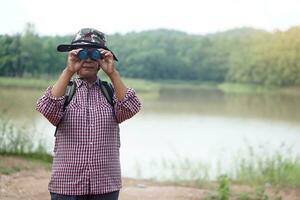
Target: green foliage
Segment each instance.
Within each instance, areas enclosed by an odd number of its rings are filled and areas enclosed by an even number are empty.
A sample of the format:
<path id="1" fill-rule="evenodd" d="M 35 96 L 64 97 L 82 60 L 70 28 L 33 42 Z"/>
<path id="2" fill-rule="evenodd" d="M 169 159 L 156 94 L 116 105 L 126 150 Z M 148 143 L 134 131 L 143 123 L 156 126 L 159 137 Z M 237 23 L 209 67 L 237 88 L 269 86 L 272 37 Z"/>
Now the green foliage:
<path id="1" fill-rule="evenodd" d="M 249 194 L 244 192 L 240 194 L 238 199 L 241 200 L 249 200 L 250 198 L 249 199 Z"/>
<path id="2" fill-rule="evenodd" d="M 120 60 L 117 64 L 118 70 L 126 77 L 138 78 L 152 80 L 192 80 L 220 82 L 232 82 L 282 86 L 289 85 L 295 85 L 300 83 L 300 27 L 294 27 L 284 32 L 269 32 L 248 28 L 236 29 L 209 35 L 191 35 L 181 32 L 161 29 L 152 31 L 134 32 L 123 34 L 113 34 L 107 36 L 108 45 L 116 54 Z M 67 55 L 56 51 L 57 44 L 70 42 L 72 36 L 40 36 L 35 33 L 34 25 L 28 24 L 23 34 L 9 35 L 0 35 L 0 76 L 20 76 L 53 76 L 61 72 L 65 65 Z"/>
<path id="3" fill-rule="evenodd" d="M 229 200 L 230 196 L 230 189 L 229 180 L 228 176 L 224 175 L 222 175 L 218 177 L 218 184 L 219 184 L 217 189 L 218 193 L 218 199 L 221 200 Z"/>
<path id="4" fill-rule="evenodd" d="M 267 194 L 265 193 L 265 189 L 262 187 L 258 187 L 255 192 L 255 196 L 254 199 L 261 200 L 269 200 L 269 198 Z"/>

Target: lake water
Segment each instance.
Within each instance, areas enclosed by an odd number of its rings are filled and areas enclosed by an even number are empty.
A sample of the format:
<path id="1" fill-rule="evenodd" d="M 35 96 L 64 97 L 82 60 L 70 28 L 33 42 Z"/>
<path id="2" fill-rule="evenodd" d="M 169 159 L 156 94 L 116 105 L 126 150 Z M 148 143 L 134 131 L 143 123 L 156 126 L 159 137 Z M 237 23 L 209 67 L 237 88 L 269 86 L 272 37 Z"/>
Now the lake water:
<path id="1" fill-rule="evenodd" d="M 162 89 L 159 95 L 154 96 L 143 94 L 139 94 L 142 104 L 142 110 L 133 118 L 121 124 L 121 162 L 123 176 L 139 178 L 167 177 L 169 173 L 167 168 L 162 167 L 164 162 L 190 162 L 195 164 L 200 163 L 209 171 L 209 175 L 212 179 L 216 174 L 230 171 L 234 166 L 235 160 L 247 153 L 250 146 L 260 154 L 270 154 L 278 152 L 286 156 L 300 156 L 300 94 L 226 94 L 218 90 L 192 89 L 194 90 Z M 0 88 L 0 110 L 6 110 L 7 115 L 19 126 L 27 126 L 34 129 L 36 133 L 31 133 L 34 141 L 42 141 L 51 154 L 54 140 L 53 135 L 55 128 L 35 110 L 36 99 L 44 92 L 39 90 L 11 88 Z"/>

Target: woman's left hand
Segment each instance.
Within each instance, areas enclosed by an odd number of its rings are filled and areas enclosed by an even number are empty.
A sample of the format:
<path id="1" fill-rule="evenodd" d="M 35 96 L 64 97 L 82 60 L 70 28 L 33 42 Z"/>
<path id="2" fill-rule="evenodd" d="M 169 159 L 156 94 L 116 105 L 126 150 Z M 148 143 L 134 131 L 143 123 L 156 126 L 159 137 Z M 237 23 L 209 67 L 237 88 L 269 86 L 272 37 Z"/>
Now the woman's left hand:
<path id="1" fill-rule="evenodd" d="M 115 68 L 114 64 L 113 55 L 110 51 L 103 49 L 98 49 L 100 52 L 102 56 L 102 59 L 99 59 L 98 62 L 100 67 L 109 77 L 116 71 Z"/>

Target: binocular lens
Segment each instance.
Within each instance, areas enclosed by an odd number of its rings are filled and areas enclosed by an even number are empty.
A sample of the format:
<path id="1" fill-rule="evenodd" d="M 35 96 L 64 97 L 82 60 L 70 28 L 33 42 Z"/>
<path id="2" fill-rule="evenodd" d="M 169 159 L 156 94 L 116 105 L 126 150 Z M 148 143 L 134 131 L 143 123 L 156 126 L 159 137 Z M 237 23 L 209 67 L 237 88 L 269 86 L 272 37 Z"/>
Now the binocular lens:
<path id="1" fill-rule="evenodd" d="M 78 53 L 78 55 L 79 59 L 84 60 L 82 59 L 87 59 L 88 55 L 88 51 L 86 50 L 80 50 Z"/>
<path id="2" fill-rule="evenodd" d="M 91 58 L 95 60 L 99 59 L 101 56 L 100 52 L 99 51 L 95 49 L 96 50 L 91 51 Z"/>
<path id="3" fill-rule="evenodd" d="M 88 51 L 87 49 L 83 49 L 79 51 L 77 55 L 79 56 L 77 57 L 81 60 L 89 58 L 88 57 L 94 60 L 101 59 L 101 53 L 96 49 L 92 49 L 94 50 Z"/>

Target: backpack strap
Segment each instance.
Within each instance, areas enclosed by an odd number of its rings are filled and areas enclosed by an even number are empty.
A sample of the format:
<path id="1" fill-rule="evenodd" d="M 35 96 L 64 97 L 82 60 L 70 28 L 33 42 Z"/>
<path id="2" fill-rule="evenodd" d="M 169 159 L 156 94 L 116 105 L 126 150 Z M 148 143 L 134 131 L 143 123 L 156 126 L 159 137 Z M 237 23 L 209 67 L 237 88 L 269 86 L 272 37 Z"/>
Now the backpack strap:
<path id="1" fill-rule="evenodd" d="M 76 84 L 74 80 L 70 80 L 66 89 L 65 95 L 66 97 L 65 103 L 64 101 L 63 111 L 65 111 L 66 108 L 72 99 L 75 93 L 76 89 Z"/>
<path id="2" fill-rule="evenodd" d="M 76 84 L 74 80 L 70 80 L 67 86 L 65 94 L 66 98 L 66 99 L 63 106 L 63 110 L 64 112 L 66 108 L 72 99 L 75 93 L 76 89 Z M 54 136 L 56 136 L 57 130 L 60 123 L 61 122 L 59 122 L 56 127 L 55 131 Z"/>
<path id="3" fill-rule="evenodd" d="M 113 96 L 114 90 L 110 82 L 109 84 L 108 82 L 99 80 L 100 88 L 101 91 L 104 95 L 111 106 L 114 106 L 113 101 Z"/>

